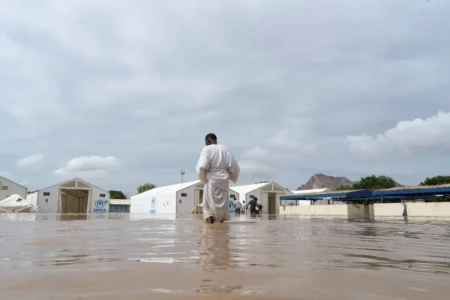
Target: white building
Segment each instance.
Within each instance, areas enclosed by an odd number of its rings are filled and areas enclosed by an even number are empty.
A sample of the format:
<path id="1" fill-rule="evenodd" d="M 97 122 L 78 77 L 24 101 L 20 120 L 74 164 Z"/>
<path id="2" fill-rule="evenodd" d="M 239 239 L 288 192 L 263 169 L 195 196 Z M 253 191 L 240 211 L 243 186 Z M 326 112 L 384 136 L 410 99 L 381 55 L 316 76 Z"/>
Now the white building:
<path id="1" fill-rule="evenodd" d="M 28 195 L 27 199 L 41 212 L 60 213 L 105 213 L 109 212 L 109 201 L 110 199 L 109 192 L 88 183 L 80 179 L 76 178 L 47 188 L 44 188 L 32 194 Z"/>
<path id="2" fill-rule="evenodd" d="M 293 195 L 293 193 L 287 189 L 273 182 L 269 182 L 265 183 L 261 183 L 241 186 L 234 186 L 230 188 L 239 194 L 239 200 L 245 209 L 245 205 L 252 199 L 250 198 L 256 197 L 259 203 L 263 204 L 263 213 L 266 212 L 269 214 L 279 214 L 280 202 L 280 196 L 284 196 Z M 282 204 L 289 205 L 288 203 L 284 203 Z"/>
<path id="3" fill-rule="evenodd" d="M 4 177 L 0 176 L 0 201 L 7 198 L 12 195 L 16 194 L 22 197 L 22 198 L 26 198 L 27 196 L 27 188 Z"/>
<path id="4" fill-rule="evenodd" d="M 130 212 L 130 199 L 110 199 L 109 212 L 111 213 L 115 212 L 128 213 Z"/>
<path id="5" fill-rule="evenodd" d="M 197 180 L 198 181 L 193 181 L 155 188 L 131 197 L 130 213 L 153 214 L 164 215 L 190 214 L 196 205 L 203 203 L 203 192 L 204 184 Z M 238 197 L 237 193 L 230 189 L 230 200 L 237 199 Z"/>

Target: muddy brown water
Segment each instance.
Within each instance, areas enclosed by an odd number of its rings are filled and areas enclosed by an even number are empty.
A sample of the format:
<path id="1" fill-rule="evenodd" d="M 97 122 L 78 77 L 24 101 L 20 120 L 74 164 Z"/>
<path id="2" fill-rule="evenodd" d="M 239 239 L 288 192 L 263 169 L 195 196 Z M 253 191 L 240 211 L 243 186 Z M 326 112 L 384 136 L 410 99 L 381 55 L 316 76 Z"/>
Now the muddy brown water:
<path id="1" fill-rule="evenodd" d="M 257 218 L 255 223 L 244 223 L 251 219 L 241 215 L 241 223 L 223 224 L 205 225 L 202 221 L 191 216 L 161 219 L 123 214 L 104 216 L 70 216 L 35 214 L 0 214 L 0 299 L 211 299 L 408 299 L 448 299 L 450 292 L 450 220 L 380 220 L 369 222 L 340 219 L 303 218 L 294 216 Z"/>

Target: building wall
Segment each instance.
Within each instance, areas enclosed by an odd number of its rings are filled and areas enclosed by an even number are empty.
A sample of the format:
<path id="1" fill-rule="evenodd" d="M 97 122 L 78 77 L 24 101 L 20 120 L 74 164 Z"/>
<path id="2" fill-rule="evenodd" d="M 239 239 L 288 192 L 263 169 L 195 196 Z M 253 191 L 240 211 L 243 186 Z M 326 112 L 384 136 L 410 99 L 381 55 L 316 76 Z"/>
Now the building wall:
<path id="1" fill-rule="evenodd" d="M 284 214 L 288 215 L 290 214 L 295 215 L 318 216 L 348 216 L 347 206 L 345 203 L 340 205 L 321 205 L 299 206 L 280 206 L 280 214 Z"/>
<path id="2" fill-rule="evenodd" d="M 331 205 L 342 204 L 342 201 L 338 201 L 330 199 L 318 199 L 313 201 L 313 205 Z"/>
<path id="3" fill-rule="evenodd" d="M 176 207 L 177 205 L 176 212 L 178 214 L 190 214 L 193 208 L 195 207 L 196 203 L 196 195 L 198 195 L 198 193 L 196 193 L 196 185 L 192 186 L 184 189 L 177 192 L 176 195 L 176 199 L 174 199 L 176 202 Z M 186 196 L 182 197 L 181 194 L 186 194 Z"/>
<path id="4" fill-rule="evenodd" d="M 56 213 L 60 212 L 60 189 L 59 191 L 60 186 L 58 184 L 57 186 L 49 187 L 49 188 L 38 191 L 38 199 L 37 203 L 38 207 L 38 211 L 46 212 L 51 213 Z M 45 193 L 49 193 L 49 195 L 44 195 Z"/>
<path id="5" fill-rule="evenodd" d="M 260 192 L 260 198 L 258 198 L 258 202 L 263 205 L 263 214 L 265 214 L 269 213 L 269 199 L 268 201 L 269 192 L 261 191 Z M 284 193 L 276 192 L 276 205 L 275 203 L 276 210 L 276 214 L 279 214 L 280 202 L 280 196 L 284 196 L 286 194 Z"/>
<path id="6" fill-rule="evenodd" d="M 426 203 L 425 202 L 421 203 L 406 203 L 406 210 L 408 217 L 450 217 L 450 202 L 430 202 Z M 389 203 L 383 204 L 374 204 L 374 212 L 375 216 L 385 217 L 392 217 L 403 216 L 404 209 L 404 205 L 401 203 Z"/>
<path id="7" fill-rule="evenodd" d="M 135 214 L 142 214 L 144 211 L 144 203 L 145 199 L 139 195 L 135 195 L 130 198 L 130 213 Z"/>
<path id="8" fill-rule="evenodd" d="M 112 213 L 130 213 L 130 205 L 126 204 L 118 204 L 114 205 L 110 204 L 109 208 L 109 212 Z"/>
<path id="9" fill-rule="evenodd" d="M 22 186 L 3 177 L 0 177 L 0 201 L 7 198 L 12 195 L 16 194 L 20 196 L 25 199 L 27 196 L 27 188 L 23 187 Z M 8 188 L 5 191 L 4 188 Z"/>
<path id="10" fill-rule="evenodd" d="M 97 213 L 108 213 L 109 211 L 109 203 L 110 197 L 109 192 L 103 190 L 96 187 L 92 187 L 92 188 L 88 202 L 88 212 Z"/>
<path id="11" fill-rule="evenodd" d="M 130 198 L 130 213 L 135 214 L 163 215 L 168 214 L 176 214 L 177 204 L 177 193 L 175 192 L 163 193 L 165 192 L 155 193 L 150 192 L 136 195 Z"/>
<path id="12" fill-rule="evenodd" d="M 261 190 L 259 189 L 258 189 L 251 192 L 247 193 L 245 197 L 242 198 L 244 199 L 239 199 L 241 203 L 244 208 L 244 210 L 246 206 L 249 201 L 251 201 L 251 196 L 255 196 L 258 200 L 259 201 L 261 201 Z M 265 207 L 263 203 L 261 202 L 261 204 Z"/>
<path id="13" fill-rule="evenodd" d="M 376 203 L 378 204 L 364 205 L 345 204 L 327 205 L 297 206 L 292 206 L 280 207 L 280 214 L 293 215 L 318 216 L 345 216 L 349 218 L 367 217 L 372 219 L 378 217 L 402 217 L 405 209 L 404 205 L 401 203 Z M 426 203 L 406 203 L 406 211 L 408 217 L 450 217 L 450 202 L 430 202 Z"/>

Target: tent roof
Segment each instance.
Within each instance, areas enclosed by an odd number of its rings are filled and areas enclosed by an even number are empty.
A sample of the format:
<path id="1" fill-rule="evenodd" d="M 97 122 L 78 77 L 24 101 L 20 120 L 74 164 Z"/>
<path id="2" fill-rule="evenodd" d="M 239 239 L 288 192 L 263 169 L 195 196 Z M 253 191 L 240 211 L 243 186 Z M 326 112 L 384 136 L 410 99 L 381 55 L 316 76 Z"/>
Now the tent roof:
<path id="1" fill-rule="evenodd" d="M 25 206 L 30 204 L 29 201 L 28 201 L 19 195 L 15 194 L 12 195 L 0 201 L 0 206 Z"/>
<path id="2" fill-rule="evenodd" d="M 260 183 L 247 185 L 237 186 L 233 186 L 229 188 L 233 190 L 236 192 L 241 195 L 242 193 L 244 196 L 248 193 L 258 189 L 265 186 L 269 184 L 271 184 L 271 182 L 266 182 L 268 183 Z"/>
<path id="3" fill-rule="evenodd" d="M 130 205 L 130 200 L 128 199 L 110 199 L 110 204 L 113 205 Z"/>
<path id="4" fill-rule="evenodd" d="M 167 193 L 176 192 L 192 186 L 200 183 L 201 181 L 200 180 L 196 180 L 196 181 L 187 182 L 171 185 L 159 187 L 152 189 L 136 195 L 135 196 L 141 195 L 152 194 L 163 193 Z"/>
<path id="5" fill-rule="evenodd" d="M 107 191 L 97 186 L 91 184 L 81 179 L 76 177 L 66 181 L 50 186 L 40 189 L 38 190 L 40 191 L 57 186 L 65 185 L 66 184 L 75 181 L 81 182 L 82 184 L 87 185 L 92 188 L 93 187 L 97 188 L 103 191 L 107 192 Z"/>
<path id="6" fill-rule="evenodd" d="M 21 187 L 27 190 L 27 187 L 24 186 L 14 181 L 3 176 L 0 176 L 0 182 L 2 181 L 1 179 L 7 180 L 8 181 Z"/>
<path id="7" fill-rule="evenodd" d="M 258 189 L 265 187 L 269 185 L 273 185 L 277 186 L 281 189 L 282 189 L 291 194 L 292 194 L 292 192 L 280 185 L 274 182 L 269 181 L 271 182 L 260 183 L 247 185 L 239 186 L 234 186 L 230 187 L 230 189 L 238 193 L 241 201 L 246 195 L 247 194 Z"/>

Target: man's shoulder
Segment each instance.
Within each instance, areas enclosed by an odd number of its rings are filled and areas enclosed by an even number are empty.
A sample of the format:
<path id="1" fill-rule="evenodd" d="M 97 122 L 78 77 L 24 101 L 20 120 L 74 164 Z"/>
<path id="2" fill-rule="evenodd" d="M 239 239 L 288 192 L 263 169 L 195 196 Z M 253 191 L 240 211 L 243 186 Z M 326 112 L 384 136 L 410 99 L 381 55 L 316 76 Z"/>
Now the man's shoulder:
<path id="1" fill-rule="evenodd" d="M 227 148 L 226 146 L 222 144 L 217 144 L 219 145 L 216 145 L 218 149 L 222 150 L 223 151 L 229 152 L 228 146 Z"/>

